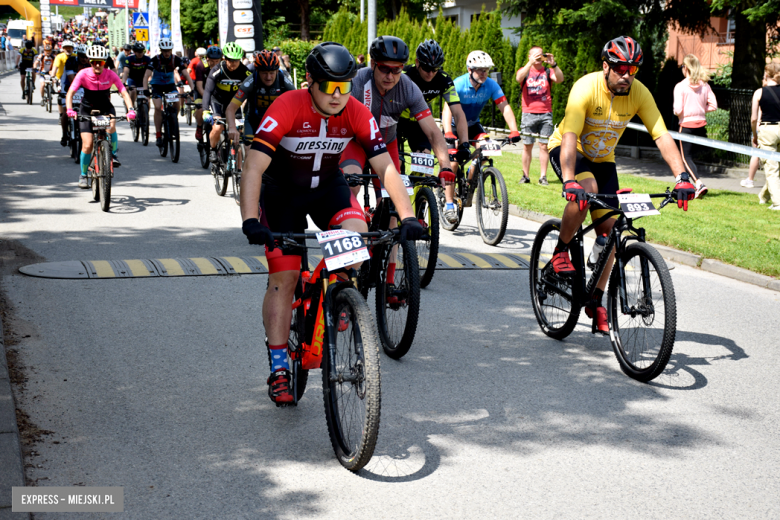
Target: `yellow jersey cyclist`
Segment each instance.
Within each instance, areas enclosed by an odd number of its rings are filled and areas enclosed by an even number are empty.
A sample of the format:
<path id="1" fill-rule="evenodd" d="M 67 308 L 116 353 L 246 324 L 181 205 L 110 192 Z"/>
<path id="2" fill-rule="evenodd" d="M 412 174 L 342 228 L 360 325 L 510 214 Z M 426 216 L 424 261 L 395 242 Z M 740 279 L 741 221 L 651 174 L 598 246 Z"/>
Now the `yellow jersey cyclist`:
<path id="1" fill-rule="evenodd" d="M 36 56 L 34 63 L 34 71 L 43 76 L 51 73 L 54 58 L 52 42 L 46 38 L 43 43 L 43 53 Z M 44 98 L 43 100 L 44 92 L 45 82 L 42 82 L 40 89 L 41 100 L 40 105 L 44 106 Z"/>
<path id="2" fill-rule="evenodd" d="M 460 105 L 460 100 L 451 77 L 441 69 L 445 59 L 444 52 L 435 40 L 430 39 L 421 43 L 416 50 L 415 65 L 405 67 L 404 72 L 420 89 L 425 100 L 429 107 L 433 100 L 440 96 L 455 118 L 457 130 L 461 143 L 456 152 L 456 160 L 465 160 L 469 157 L 468 127 L 465 115 Z M 398 123 L 398 135 L 405 139 L 412 152 L 419 152 L 430 153 L 432 145 L 408 108 L 402 113 Z M 458 218 L 457 209 L 454 203 L 454 183 L 447 183 L 445 187 L 445 199 L 446 203 L 444 217 L 449 223 L 456 223 Z M 452 139 L 454 144 L 454 135 L 449 133 L 445 136 Z M 456 167 L 457 163 L 453 163 L 452 168 Z"/>
<path id="3" fill-rule="evenodd" d="M 252 74 L 242 62 L 244 51 L 236 42 L 228 42 L 221 51 L 225 59 L 209 72 L 203 92 L 203 119 L 205 124 L 212 125 L 214 116 L 226 118 L 226 110 L 239 88 L 240 83 L 247 79 Z M 211 149 L 208 157 L 212 164 L 217 162 L 216 150 L 222 130 L 222 125 L 213 125 L 209 133 L 209 142 Z"/>
<path id="4" fill-rule="evenodd" d="M 414 241 L 424 235 L 424 228 L 414 216 L 406 190 L 383 141 L 378 123 L 367 108 L 349 94 L 356 71 L 356 61 L 343 45 L 325 41 L 313 48 L 306 61 L 308 90 L 294 90 L 281 95 L 267 110 L 255 136 L 241 182 L 242 229 L 250 244 L 265 245 L 269 271 L 269 281 L 262 308 L 271 365 L 271 375 L 268 380 L 270 399 L 279 405 L 292 402 L 287 346 L 292 313 L 290 306 L 299 275 L 301 257 L 286 249 L 275 246 L 271 232 L 304 232 L 307 226 L 307 215 L 323 231 L 336 224 L 347 230 L 366 233 L 367 226 L 363 212 L 339 169 L 339 161 L 347 143 L 354 142 L 364 151 L 374 171 L 380 176 L 402 220 L 401 237 Z M 259 219 L 258 204 L 262 197 L 262 223 Z"/>
<path id="5" fill-rule="evenodd" d="M 36 49 L 34 49 L 34 42 L 31 40 L 25 40 L 25 48 L 21 50 L 17 56 L 16 63 L 21 75 L 22 99 L 26 99 L 26 93 L 25 86 L 27 68 L 32 69 L 32 80 L 34 85 L 36 73 L 33 67 L 35 58 L 38 53 Z"/>
<path id="6" fill-rule="evenodd" d="M 69 40 L 64 40 L 61 46 L 63 51 L 55 57 L 52 67 L 52 74 L 56 77 L 59 82 L 59 98 L 58 107 L 62 134 L 60 143 L 63 147 L 69 145 L 69 124 L 65 108 L 65 100 L 69 86 L 78 71 L 78 63 L 76 55 L 74 52 L 74 44 Z"/>
<path id="7" fill-rule="evenodd" d="M 488 137 L 480 122 L 480 113 L 489 100 L 493 101 L 503 116 L 510 130 L 509 137 L 510 141 L 515 143 L 520 141 L 520 134 L 517 129 L 514 113 L 498 83 L 488 76 L 490 69 L 495 66 L 491 58 L 485 51 L 478 50 L 470 52 L 467 57 L 466 64 L 468 72 L 454 80 L 455 87 L 467 120 L 467 126 L 468 140 L 477 140 Z M 445 106 L 442 112 L 442 125 L 445 129 L 456 130 L 456 125 L 452 117 L 452 112 Z M 475 190 L 471 190 L 470 195 L 463 203 L 464 207 L 471 207 L 473 194 Z M 475 168 L 473 164 L 468 175 L 469 181 L 473 178 Z"/>
<path id="8" fill-rule="evenodd" d="M 649 89 L 634 78 L 643 62 L 643 53 L 637 41 L 626 35 L 607 42 L 602 51 L 602 70 L 586 75 L 575 82 L 569 95 L 564 118 L 551 136 L 549 158 L 554 171 L 563 183 L 563 195 L 568 202 L 563 213 L 560 235 L 552 260 L 553 270 L 561 276 L 572 276 L 576 272 L 568 254 L 568 245 L 586 217 L 587 210 L 586 193 L 616 194 L 619 187 L 614 155 L 614 150 L 629 121 L 638 114 L 653 138 L 663 157 L 673 172 L 682 172 L 677 176 L 675 190 L 679 208 L 687 209 L 688 201 L 695 197 L 695 189 L 686 172 L 679 151 L 667 130 Z M 594 320 L 594 329 L 603 334 L 609 334 L 607 312 L 601 301 L 611 270 L 614 255 L 613 251 L 586 309 L 586 314 Z M 596 228 L 598 235 L 609 234 L 614 224 L 615 219 L 609 219 Z M 610 210 L 594 209 L 590 213 L 595 221 Z M 617 198 L 604 201 L 617 209 Z"/>

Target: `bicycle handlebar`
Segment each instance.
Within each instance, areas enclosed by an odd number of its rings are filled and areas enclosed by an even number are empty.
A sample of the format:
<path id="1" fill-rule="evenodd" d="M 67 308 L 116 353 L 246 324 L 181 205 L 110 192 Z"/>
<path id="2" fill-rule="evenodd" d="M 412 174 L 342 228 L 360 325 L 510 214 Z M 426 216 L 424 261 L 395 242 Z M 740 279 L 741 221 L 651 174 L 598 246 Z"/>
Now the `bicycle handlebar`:
<path id="1" fill-rule="evenodd" d="M 586 198 L 588 199 L 588 203 L 594 203 L 601 208 L 616 211 L 621 211 L 607 204 L 601 199 L 610 199 L 617 198 L 618 194 L 602 194 L 586 193 Z M 664 198 L 658 209 L 662 209 L 667 204 L 674 201 L 674 192 L 667 189 L 667 191 L 663 193 L 652 194 L 648 194 L 650 198 Z"/>
<path id="2" fill-rule="evenodd" d="M 304 244 L 299 243 L 298 240 L 315 239 L 317 238 L 317 233 L 271 233 L 276 243 L 281 241 L 282 245 L 297 247 L 309 247 Z M 395 228 L 397 229 L 383 231 L 356 233 L 364 238 L 377 240 L 370 240 L 373 242 L 379 242 L 392 239 L 394 237 L 400 232 L 400 228 Z"/>

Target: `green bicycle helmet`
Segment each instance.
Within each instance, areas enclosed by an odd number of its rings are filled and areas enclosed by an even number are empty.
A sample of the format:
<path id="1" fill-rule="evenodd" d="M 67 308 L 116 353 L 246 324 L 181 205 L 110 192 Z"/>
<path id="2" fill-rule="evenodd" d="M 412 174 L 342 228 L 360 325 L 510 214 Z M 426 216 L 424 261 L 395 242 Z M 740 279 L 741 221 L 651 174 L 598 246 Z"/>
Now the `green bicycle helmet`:
<path id="1" fill-rule="evenodd" d="M 243 48 L 234 42 L 228 42 L 223 48 L 223 53 L 225 58 L 231 60 L 240 60 L 243 58 L 244 54 Z"/>

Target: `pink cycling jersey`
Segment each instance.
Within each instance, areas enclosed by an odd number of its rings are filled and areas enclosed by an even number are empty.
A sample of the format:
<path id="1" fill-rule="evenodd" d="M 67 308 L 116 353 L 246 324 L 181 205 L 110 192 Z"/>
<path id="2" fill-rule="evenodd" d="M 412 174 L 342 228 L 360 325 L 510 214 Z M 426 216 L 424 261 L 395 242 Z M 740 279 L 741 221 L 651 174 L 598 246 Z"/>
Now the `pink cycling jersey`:
<path id="1" fill-rule="evenodd" d="M 120 93 L 126 90 L 119 77 L 116 73 L 110 70 L 104 69 L 100 75 L 96 75 L 92 67 L 88 67 L 79 71 L 69 88 L 69 91 L 76 91 L 80 88 L 84 88 L 84 97 L 82 101 L 82 109 L 85 110 L 91 107 L 95 107 L 108 104 L 110 105 L 110 90 L 111 85 L 115 85 Z"/>

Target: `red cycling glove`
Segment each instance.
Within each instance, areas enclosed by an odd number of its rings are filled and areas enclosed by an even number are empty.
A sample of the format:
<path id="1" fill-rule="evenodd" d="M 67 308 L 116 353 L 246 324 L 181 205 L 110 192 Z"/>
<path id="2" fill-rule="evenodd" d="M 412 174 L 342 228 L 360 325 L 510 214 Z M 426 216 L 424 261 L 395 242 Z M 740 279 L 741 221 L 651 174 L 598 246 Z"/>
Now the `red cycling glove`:
<path id="1" fill-rule="evenodd" d="M 508 137 L 511 142 L 515 143 L 519 142 L 521 138 L 521 134 L 517 131 L 513 131 L 511 132 L 510 132 Z"/>
<path id="2" fill-rule="evenodd" d="M 579 207 L 579 211 L 584 211 L 588 206 L 586 192 L 582 186 L 575 180 L 570 180 L 563 183 L 563 196 L 570 202 L 577 202 Z"/>
<path id="3" fill-rule="evenodd" d="M 449 168 L 445 167 L 446 168 L 441 168 L 438 176 L 440 180 L 442 180 L 444 184 L 450 184 L 455 183 L 456 177 L 453 171 Z"/>
<path id="4" fill-rule="evenodd" d="M 690 182 L 690 178 L 687 173 L 683 172 L 676 179 L 677 184 L 676 184 L 673 192 L 676 196 L 678 205 L 678 208 L 682 208 L 686 212 L 688 208 L 688 201 L 695 199 L 696 187 Z"/>

